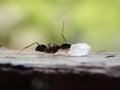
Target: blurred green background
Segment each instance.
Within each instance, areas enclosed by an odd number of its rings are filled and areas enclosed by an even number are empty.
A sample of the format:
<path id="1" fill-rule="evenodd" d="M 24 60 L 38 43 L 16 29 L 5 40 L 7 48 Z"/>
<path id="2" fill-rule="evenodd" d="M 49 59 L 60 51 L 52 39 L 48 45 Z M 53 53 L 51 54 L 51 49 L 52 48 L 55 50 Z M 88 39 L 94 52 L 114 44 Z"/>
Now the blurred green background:
<path id="1" fill-rule="evenodd" d="M 0 0 L 0 44 L 1 44 L 8 48 L 15 49 L 20 49 L 36 41 L 40 42 L 41 43 L 48 43 L 48 42 L 60 44 L 60 43 L 65 42 L 64 41 L 61 36 L 62 23 L 65 22 L 65 27 L 64 34 L 68 42 L 72 43 L 83 42 L 87 43 L 92 46 L 94 52 L 95 51 L 119 51 L 120 49 L 120 0 Z M 32 47 L 31 46 L 32 49 L 36 46 Z"/>

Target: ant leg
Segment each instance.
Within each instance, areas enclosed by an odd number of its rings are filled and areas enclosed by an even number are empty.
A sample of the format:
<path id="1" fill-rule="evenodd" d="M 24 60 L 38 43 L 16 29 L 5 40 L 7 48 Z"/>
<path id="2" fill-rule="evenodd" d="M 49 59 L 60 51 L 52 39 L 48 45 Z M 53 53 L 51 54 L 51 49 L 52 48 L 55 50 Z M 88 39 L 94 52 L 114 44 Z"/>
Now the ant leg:
<path id="1" fill-rule="evenodd" d="M 39 45 L 39 43 L 37 42 L 35 42 L 25 47 L 21 50 L 18 52 L 20 53 L 25 49 L 35 44 Z"/>

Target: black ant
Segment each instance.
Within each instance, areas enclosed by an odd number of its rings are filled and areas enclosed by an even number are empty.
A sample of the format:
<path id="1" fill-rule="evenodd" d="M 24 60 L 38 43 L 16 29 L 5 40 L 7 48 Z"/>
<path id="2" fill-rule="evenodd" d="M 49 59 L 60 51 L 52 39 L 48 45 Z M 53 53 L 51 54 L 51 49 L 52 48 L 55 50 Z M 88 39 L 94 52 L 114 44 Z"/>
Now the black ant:
<path id="1" fill-rule="evenodd" d="M 65 49 L 66 50 L 70 48 L 71 46 L 71 44 L 67 43 L 67 42 L 63 34 L 64 28 L 64 21 L 63 24 L 62 31 L 61 35 L 65 42 L 60 45 L 55 44 L 54 43 L 52 47 L 49 42 L 46 46 L 46 44 L 40 44 L 37 42 L 35 42 L 27 46 L 20 51 L 21 52 L 25 49 L 35 44 L 37 44 L 37 48 L 36 46 L 35 50 L 38 51 L 46 53 L 55 53 L 60 49 Z"/>

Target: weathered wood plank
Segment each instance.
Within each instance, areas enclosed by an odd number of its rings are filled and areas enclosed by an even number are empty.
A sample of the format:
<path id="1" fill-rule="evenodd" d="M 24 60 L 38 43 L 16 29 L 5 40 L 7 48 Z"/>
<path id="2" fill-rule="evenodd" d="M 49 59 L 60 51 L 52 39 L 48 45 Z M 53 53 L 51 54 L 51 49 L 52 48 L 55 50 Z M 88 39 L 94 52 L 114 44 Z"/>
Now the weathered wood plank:
<path id="1" fill-rule="evenodd" d="M 92 53 L 86 56 L 79 57 L 65 56 L 61 55 L 49 54 L 41 53 L 33 51 L 28 51 L 26 50 L 21 53 L 18 53 L 18 51 L 10 50 L 2 48 L 1 50 L 0 48 L 0 89 L 3 90 L 11 90 L 9 89 L 16 90 L 28 90 L 26 89 L 33 90 L 82 90 L 91 90 L 89 89 L 96 90 L 119 90 L 120 88 L 120 52 L 102 52 L 96 53 L 92 52 Z"/>
<path id="2" fill-rule="evenodd" d="M 65 72 L 69 71 L 75 73 L 79 73 L 80 71 L 84 71 L 92 73 L 103 73 L 107 75 L 111 75 L 116 77 L 120 77 L 120 71 L 119 73 L 120 63 L 120 53 L 118 52 L 106 52 L 92 53 L 86 56 L 78 57 L 67 56 L 51 54 L 47 54 L 33 51 L 25 51 L 21 53 L 18 53 L 18 51 L 14 51 L 3 49 L 0 52 L 0 64 L 6 64 L 8 63 L 14 66 L 19 65 L 23 65 L 25 67 L 33 67 L 35 71 L 36 70 L 37 70 L 45 72 L 55 72 L 56 69 L 60 71 L 58 72 L 62 72 L 65 71 Z M 68 69 L 67 70 L 67 71 L 64 70 Z M 112 73 L 115 72 L 117 73 Z"/>

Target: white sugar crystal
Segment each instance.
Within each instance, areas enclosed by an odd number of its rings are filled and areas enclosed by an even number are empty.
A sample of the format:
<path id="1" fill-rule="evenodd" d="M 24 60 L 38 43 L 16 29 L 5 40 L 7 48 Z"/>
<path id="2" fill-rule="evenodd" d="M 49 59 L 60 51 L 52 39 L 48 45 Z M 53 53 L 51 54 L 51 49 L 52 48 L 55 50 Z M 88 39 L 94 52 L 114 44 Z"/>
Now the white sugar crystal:
<path id="1" fill-rule="evenodd" d="M 78 43 L 76 44 L 72 44 L 70 50 L 68 52 L 69 55 L 72 56 L 79 56 L 88 55 L 90 53 L 91 49 L 91 48 L 88 44 L 84 43 Z"/>
<path id="2" fill-rule="evenodd" d="M 74 56 L 81 56 L 88 55 L 90 53 L 91 49 L 91 48 L 88 44 L 84 43 L 75 43 L 77 44 L 72 44 L 69 50 L 61 50 L 63 49 L 57 50 L 59 51 L 54 54 L 59 55 L 66 55 L 69 56 L 67 55 Z"/>

